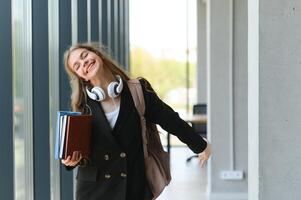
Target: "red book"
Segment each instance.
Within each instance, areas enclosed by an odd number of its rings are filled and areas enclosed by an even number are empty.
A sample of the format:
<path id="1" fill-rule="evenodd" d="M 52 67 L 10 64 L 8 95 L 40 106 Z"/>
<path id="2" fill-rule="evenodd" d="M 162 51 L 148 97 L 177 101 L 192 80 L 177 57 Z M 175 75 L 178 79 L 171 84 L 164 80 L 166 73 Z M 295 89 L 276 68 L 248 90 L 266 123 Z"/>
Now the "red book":
<path id="1" fill-rule="evenodd" d="M 90 145 L 91 143 L 92 118 L 92 115 L 83 115 L 73 116 L 69 115 L 67 119 L 66 135 L 65 150 L 64 154 L 63 159 L 66 159 L 68 155 L 72 156 L 73 152 L 76 151 L 80 151 L 83 157 L 85 158 L 89 158 L 91 151 Z"/>

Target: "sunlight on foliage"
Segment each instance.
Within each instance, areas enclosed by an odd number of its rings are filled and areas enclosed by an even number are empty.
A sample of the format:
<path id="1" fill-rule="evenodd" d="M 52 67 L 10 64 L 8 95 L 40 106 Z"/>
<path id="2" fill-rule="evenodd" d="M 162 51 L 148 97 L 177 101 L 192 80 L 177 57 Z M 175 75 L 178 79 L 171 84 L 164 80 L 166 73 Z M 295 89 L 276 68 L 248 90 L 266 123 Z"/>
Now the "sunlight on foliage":
<path id="1" fill-rule="evenodd" d="M 160 58 L 155 58 L 145 50 L 141 48 L 131 48 L 130 69 L 131 77 L 137 77 L 141 76 L 147 79 L 152 85 L 160 97 L 163 98 L 166 96 L 167 92 L 177 88 L 186 88 L 186 63 L 175 60 Z M 196 85 L 195 84 L 196 67 L 195 63 L 190 63 L 190 86 Z"/>

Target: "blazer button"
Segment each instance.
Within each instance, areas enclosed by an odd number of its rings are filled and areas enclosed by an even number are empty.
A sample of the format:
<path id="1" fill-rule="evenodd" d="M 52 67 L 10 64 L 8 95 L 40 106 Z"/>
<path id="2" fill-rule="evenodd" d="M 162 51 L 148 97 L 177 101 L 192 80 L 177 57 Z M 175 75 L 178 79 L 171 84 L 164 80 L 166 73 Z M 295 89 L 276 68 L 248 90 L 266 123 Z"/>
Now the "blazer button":
<path id="1" fill-rule="evenodd" d="M 104 160 L 109 160 L 109 155 L 105 154 L 107 155 L 104 155 Z"/>
<path id="2" fill-rule="evenodd" d="M 103 176 L 107 179 L 110 179 L 111 177 L 111 175 L 110 174 L 106 174 Z"/>
<path id="3" fill-rule="evenodd" d="M 123 178 L 126 178 L 127 176 L 127 174 L 126 173 L 122 173 L 119 175 Z"/>
<path id="4" fill-rule="evenodd" d="M 123 158 L 127 157 L 126 156 L 126 153 L 122 152 L 121 154 L 120 152 L 120 157 Z"/>

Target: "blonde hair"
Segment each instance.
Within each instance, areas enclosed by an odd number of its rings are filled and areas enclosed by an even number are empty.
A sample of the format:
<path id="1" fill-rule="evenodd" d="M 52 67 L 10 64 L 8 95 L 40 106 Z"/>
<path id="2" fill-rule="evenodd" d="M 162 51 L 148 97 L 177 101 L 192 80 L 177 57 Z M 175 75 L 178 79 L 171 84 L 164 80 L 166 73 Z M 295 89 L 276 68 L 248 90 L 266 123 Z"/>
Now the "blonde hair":
<path id="1" fill-rule="evenodd" d="M 64 66 L 67 73 L 69 77 L 69 80 L 71 88 L 71 108 L 73 111 L 77 111 L 84 112 L 86 104 L 86 94 L 85 87 L 90 84 L 78 76 L 76 74 L 74 71 L 72 71 L 70 66 L 68 66 L 68 60 L 71 52 L 77 49 L 84 48 L 82 49 L 87 49 L 89 51 L 93 52 L 103 60 L 104 66 L 105 67 L 114 75 L 120 75 L 122 79 L 126 81 L 130 79 L 130 77 L 125 73 L 127 72 L 123 71 L 116 61 L 115 62 L 107 52 L 106 54 L 107 50 L 101 44 L 97 43 L 86 43 L 82 44 L 81 43 L 73 45 L 69 48 L 69 49 L 65 51 L 64 56 Z"/>

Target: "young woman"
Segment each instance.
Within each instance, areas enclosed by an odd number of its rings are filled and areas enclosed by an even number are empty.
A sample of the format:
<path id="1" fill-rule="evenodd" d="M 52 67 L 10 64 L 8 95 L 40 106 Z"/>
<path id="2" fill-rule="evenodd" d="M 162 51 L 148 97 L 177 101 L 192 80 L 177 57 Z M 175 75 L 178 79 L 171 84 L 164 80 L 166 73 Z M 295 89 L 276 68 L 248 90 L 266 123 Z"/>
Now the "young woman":
<path id="1" fill-rule="evenodd" d="M 92 132 L 91 155 L 88 162 L 81 166 L 81 162 L 82 157 L 78 151 L 61 162 L 70 170 L 79 165 L 77 177 L 76 194 L 76 199 L 81 200 L 92 200 L 96 199 L 111 200 L 137 200 L 152 199 L 152 195 L 149 188 L 145 175 L 145 170 L 140 118 L 133 101 L 127 82 L 130 78 L 126 74 L 106 53 L 95 45 L 83 44 L 76 44 L 66 51 L 64 56 L 65 68 L 68 73 L 72 90 L 71 99 L 71 106 L 73 111 L 79 111 L 84 112 L 88 106 L 93 116 L 92 125 Z M 163 129 L 179 138 L 182 142 L 186 143 L 191 150 L 199 155 L 199 156 L 202 165 L 208 160 L 211 153 L 211 145 L 198 135 L 194 133 L 193 129 L 184 121 L 178 115 L 173 109 L 166 104 L 148 87 L 148 83 L 145 79 L 141 79 L 140 82 L 142 86 L 145 103 L 145 120 L 160 125 Z"/>

